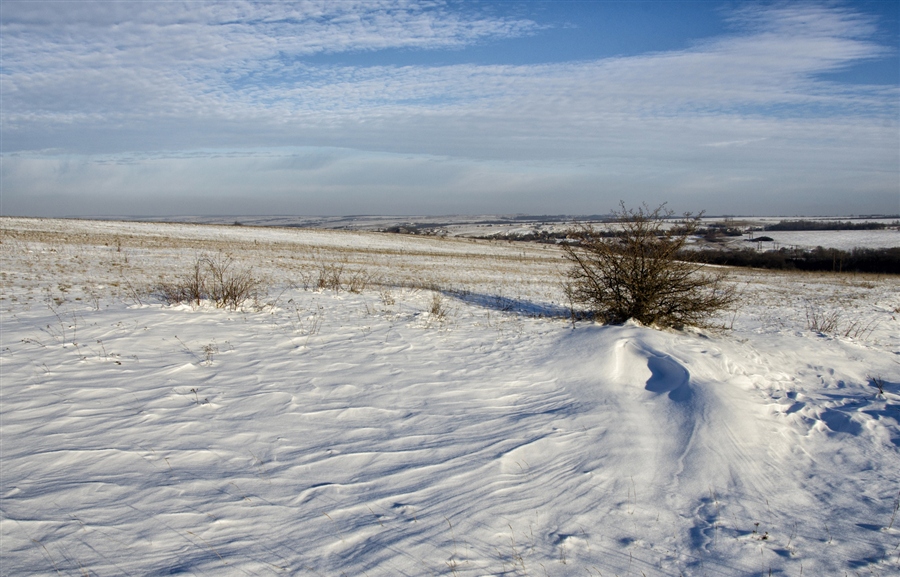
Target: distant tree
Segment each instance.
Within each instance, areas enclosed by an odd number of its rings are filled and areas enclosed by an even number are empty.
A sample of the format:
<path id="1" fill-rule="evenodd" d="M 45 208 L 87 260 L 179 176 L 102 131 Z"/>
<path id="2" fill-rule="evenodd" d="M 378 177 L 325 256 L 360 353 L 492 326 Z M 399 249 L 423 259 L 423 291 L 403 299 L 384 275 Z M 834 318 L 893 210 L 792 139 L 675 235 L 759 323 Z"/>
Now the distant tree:
<path id="1" fill-rule="evenodd" d="M 775 231 L 814 231 L 837 230 L 880 230 L 888 228 L 888 224 L 877 222 L 857 222 L 845 221 L 846 222 L 835 221 L 788 220 L 766 226 L 764 230 Z"/>
<path id="2" fill-rule="evenodd" d="M 675 223 L 669 223 L 673 214 L 662 205 L 652 210 L 645 205 L 636 209 L 627 209 L 623 201 L 618 211 L 614 211 L 615 220 L 600 231 L 589 225 L 579 225 L 569 233 L 576 242 L 562 245 L 566 257 L 572 265 L 566 274 L 564 289 L 573 304 L 586 307 L 603 323 L 618 324 L 633 318 L 643 324 L 678 328 L 687 325 L 704 326 L 714 314 L 736 303 L 738 299 L 735 286 L 727 281 L 727 273 L 722 269 L 713 270 L 699 263 L 686 260 L 678 254 L 699 227 L 703 212 L 695 216 L 688 213 Z"/>

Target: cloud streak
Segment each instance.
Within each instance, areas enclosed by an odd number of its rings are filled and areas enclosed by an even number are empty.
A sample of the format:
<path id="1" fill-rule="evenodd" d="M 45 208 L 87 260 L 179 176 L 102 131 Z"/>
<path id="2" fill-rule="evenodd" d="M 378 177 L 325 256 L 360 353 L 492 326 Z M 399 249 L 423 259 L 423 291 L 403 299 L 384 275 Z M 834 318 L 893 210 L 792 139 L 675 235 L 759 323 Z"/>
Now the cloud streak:
<path id="1" fill-rule="evenodd" d="M 717 186 L 745 191 L 748 182 L 800 181 L 802 175 L 835 181 L 869 173 L 877 190 L 897 174 L 898 86 L 838 84 L 822 75 L 885 56 L 890 50 L 872 40 L 875 22 L 851 10 L 813 5 L 740 9 L 729 18 L 730 31 L 684 50 L 604 59 L 534 65 L 472 65 L 349 66 L 314 64 L 316 54 L 387 50 L 445 50 L 541 33 L 535 21 L 455 12 L 449 4 L 362 2 L 250 3 L 5 3 L 0 31 L 4 38 L 2 121 L 5 159 L 7 182 L 28 188 L 21 174 L 24 158 L 48 153 L 80 156 L 179 150 L 240 150 L 251 165 L 252 150 L 312 147 L 369 154 L 396 170 L 395 187 L 417 170 L 401 168 L 403 155 L 423 155 L 425 165 L 434 166 L 434 158 L 453 159 L 469 177 L 453 182 L 495 184 L 510 172 L 497 163 L 547 163 L 540 177 L 531 175 L 541 185 L 585 186 L 585 169 L 599 182 L 628 182 L 628 175 L 661 175 L 633 181 L 636 191 L 657 194 L 687 186 L 705 172 Z M 553 165 L 570 167 L 565 178 Z M 662 186 L 664 174 L 673 184 Z"/>

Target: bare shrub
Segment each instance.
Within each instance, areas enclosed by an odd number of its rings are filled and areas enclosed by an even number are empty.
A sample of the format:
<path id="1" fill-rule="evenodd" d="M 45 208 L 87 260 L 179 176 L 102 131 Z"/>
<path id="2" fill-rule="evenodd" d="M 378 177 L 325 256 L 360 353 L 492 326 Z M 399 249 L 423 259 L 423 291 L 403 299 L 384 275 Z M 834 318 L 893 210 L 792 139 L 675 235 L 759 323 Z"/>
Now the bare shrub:
<path id="1" fill-rule="evenodd" d="M 249 301 L 257 301 L 264 288 L 264 282 L 254 275 L 251 269 L 247 269 L 237 266 L 231 257 L 219 256 L 217 257 L 200 257 L 194 263 L 190 271 L 174 282 L 164 282 L 157 285 L 156 291 L 162 300 L 168 304 L 189 303 L 198 307 L 204 299 L 208 299 L 218 308 L 227 308 L 234 310 L 242 307 Z"/>
<path id="2" fill-rule="evenodd" d="M 832 334 L 838 331 L 841 319 L 840 311 L 834 310 L 823 312 L 807 303 L 806 308 L 807 327 L 811 331 L 824 334 Z"/>
<path id="3" fill-rule="evenodd" d="M 340 291 L 342 286 L 342 278 L 344 267 L 344 263 L 322 263 L 319 267 L 318 279 L 316 285 L 320 289 L 327 289 L 336 291 Z"/>
<path id="4" fill-rule="evenodd" d="M 877 327 L 878 323 L 877 319 L 866 320 L 860 317 L 845 321 L 840 310 L 832 310 L 824 311 L 806 301 L 805 306 L 808 330 L 821 334 L 840 336 L 860 340 L 866 340 Z"/>
<path id="5" fill-rule="evenodd" d="M 216 308 L 228 308 L 234 310 L 241 307 L 249 300 L 257 301 L 263 283 L 253 275 L 252 269 L 244 269 L 236 266 L 232 258 L 228 257 L 217 257 L 205 259 L 208 272 L 207 289 L 209 297 L 215 304 Z"/>
<path id="6" fill-rule="evenodd" d="M 662 205 L 652 210 L 645 205 L 637 209 L 628 209 L 620 202 L 620 209 L 615 212 L 615 226 L 599 231 L 589 225 L 580 225 L 569 233 L 578 243 L 562 245 L 565 255 L 572 265 L 563 284 L 570 303 L 586 307 L 602 322 L 616 324 L 633 319 L 645 324 L 665 327 L 706 326 L 713 315 L 739 301 L 735 286 L 727 281 L 727 273 L 721 269 L 710 269 L 699 263 L 679 259 L 679 252 L 698 229 L 702 213 L 693 217 L 689 212 L 671 228 L 664 226 L 673 213 Z"/>
<path id="7" fill-rule="evenodd" d="M 198 258 L 193 265 L 191 271 L 175 282 L 164 282 L 157 285 L 156 289 L 163 301 L 169 304 L 188 303 L 199 306 L 200 302 L 206 296 L 204 261 L 206 259 Z"/>
<path id="8" fill-rule="evenodd" d="M 191 301 L 186 297 L 184 287 L 177 282 L 161 282 L 156 285 L 155 291 L 158 297 L 166 304 L 178 304 Z"/>
<path id="9" fill-rule="evenodd" d="M 344 290 L 354 293 L 359 293 L 367 289 L 369 285 L 373 283 L 372 277 L 366 269 L 362 268 L 348 270 L 345 262 L 328 263 L 320 263 L 318 269 L 318 276 L 315 286 L 319 289 L 325 289 L 337 292 Z"/>
<path id="10" fill-rule="evenodd" d="M 347 279 L 344 286 L 350 292 L 355 293 L 359 293 L 367 289 L 372 280 L 372 278 L 368 271 L 364 269 L 359 269 L 352 272 Z"/>

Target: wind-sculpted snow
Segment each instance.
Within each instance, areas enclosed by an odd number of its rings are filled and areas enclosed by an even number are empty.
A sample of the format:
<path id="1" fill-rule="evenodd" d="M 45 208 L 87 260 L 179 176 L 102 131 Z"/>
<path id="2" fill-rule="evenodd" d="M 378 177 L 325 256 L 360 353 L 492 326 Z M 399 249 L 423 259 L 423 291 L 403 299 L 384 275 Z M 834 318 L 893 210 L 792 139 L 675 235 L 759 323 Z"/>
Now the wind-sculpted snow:
<path id="1" fill-rule="evenodd" d="M 260 310 L 235 311 L 130 300 L 109 285 L 98 296 L 92 278 L 118 262 L 136 279 L 172 274 L 162 266 L 174 248 L 127 248 L 128 260 L 113 246 L 47 243 L 6 233 L 3 249 L 0 553 L 2 575 L 504 575 L 801 575 L 890 575 L 900 573 L 900 517 L 890 526 L 900 486 L 900 381 L 897 280 L 867 276 L 866 287 L 846 286 L 843 277 L 802 277 L 821 288 L 858 296 L 845 302 L 845 313 L 876 323 L 865 339 L 820 335 L 798 324 L 788 276 L 744 277 L 752 296 L 730 332 L 663 332 L 633 324 L 606 326 L 571 321 L 545 280 L 546 261 L 524 259 L 518 274 L 530 282 L 499 285 L 492 296 L 480 271 L 473 282 L 455 260 L 439 260 L 454 276 L 454 291 L 374 286 L 355 294 L 279 285 L 277 302 Z M 521 248 L 477 245 L 459 255 L 496 253 L 506 267 Z M 249 242 L 234 258 L 264 260 L 269 249 Z M 400 271 L 427 252 L 428 243 L 408 246 L 407 262 L 396 256 Z M 444 301 L 445 315 L 432 313 L 435 295 Z"/>

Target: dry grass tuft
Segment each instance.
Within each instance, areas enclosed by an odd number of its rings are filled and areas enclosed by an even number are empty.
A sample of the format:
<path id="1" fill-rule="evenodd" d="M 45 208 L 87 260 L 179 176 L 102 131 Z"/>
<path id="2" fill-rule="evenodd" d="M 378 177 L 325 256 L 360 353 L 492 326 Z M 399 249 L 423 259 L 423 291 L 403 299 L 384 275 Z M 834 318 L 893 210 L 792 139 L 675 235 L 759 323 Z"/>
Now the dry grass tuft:
<path id="1" fill-rule="evenodd" d="M 248 302 L 259 303 L 259 297 L 266 291 L 265 283 L 253 274 L 252 269 L 238 266 L 232 257 L 221 255 L 214 257 L 198 257 L 190 270 L 175 282 L 164 282 L 157 285 L 156 292 L 167 304 L 188 303 L 199 306 L 203 300 L 210 300 L 217 308 L 240 309 Z"/>

